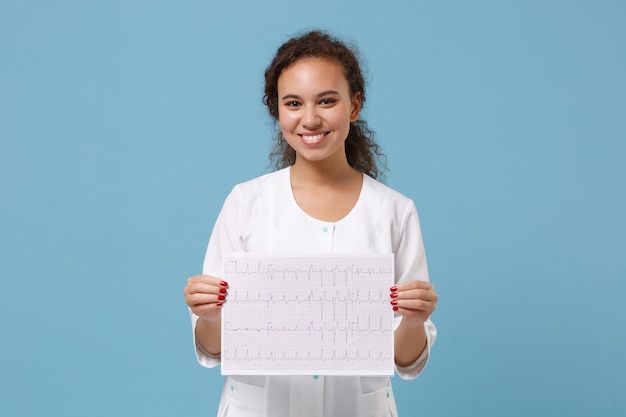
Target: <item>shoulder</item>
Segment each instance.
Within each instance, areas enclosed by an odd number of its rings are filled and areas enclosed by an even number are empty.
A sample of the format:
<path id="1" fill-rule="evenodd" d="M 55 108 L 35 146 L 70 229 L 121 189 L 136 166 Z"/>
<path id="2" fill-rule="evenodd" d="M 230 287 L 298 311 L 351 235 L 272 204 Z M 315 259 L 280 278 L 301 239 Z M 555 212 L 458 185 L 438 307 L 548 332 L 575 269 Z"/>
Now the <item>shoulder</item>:
<path id="1" fill-rule="evenodd" d="M 394 189 L 364 174 L 364 187 L 367 187 L 370 196 L 378 201 L 378 203 L 388 207 L 391 206 L 406 208 L 405 207 L 413 205 L 413 201 L 408 197 Z"/>
<path id="2" fill-rule="evenodd" d="M 267 196 L 283 189 L 283 183 L 288 180 L 289 170 L 287 168 L 266 174 L 260 176 L 238 184 L 234 186 L 229 196 L 229 199 L 233 199 L 250 201 Z"/>
<path id="3" fill-rule="evenodd" d="M 253 192 L 265 189 L 269 187 L 275 187 L 282 183 L 286 178 L 288 179 L 289 174 L 288 167 L 280 170 L 265 174 L 247 181 L 238 184 L 232 189 L 237 191 L 246 192 Z"/>
<path id="4" fill-rule="evenodd" d="M 419 223 L 417 210 L 413 200 L 400 192 L 365 175 L 364 180 L 364 204 L 367 208 L 368 213 L 367 216 L 373 219 L 386 230 L 391 230 L 399 233 L 406 228 L 408 224 L 414 223 L 414 219 Z"/>

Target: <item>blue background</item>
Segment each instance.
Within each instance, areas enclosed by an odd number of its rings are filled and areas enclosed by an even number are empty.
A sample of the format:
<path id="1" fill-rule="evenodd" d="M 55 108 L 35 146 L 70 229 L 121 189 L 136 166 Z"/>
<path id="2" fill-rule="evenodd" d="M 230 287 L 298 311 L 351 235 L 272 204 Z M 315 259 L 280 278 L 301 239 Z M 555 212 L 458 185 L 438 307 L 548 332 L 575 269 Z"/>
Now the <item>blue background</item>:
<path id="1" fill-rule="evenodd" d="M 315 1 L 19 1 L 0 1 L 0 321 L 0 416 L 152 416 L 215 415 L 222 382 L 218 369 L 208 370 L 197 365 L 192 351 L 190 325 L 182 293 L 187 277 L 200 272 L 206 242 L 223 200 L 233 184 L 267 172 L 272 126 L 261 103 L 263 71 L 278 45 L 300 29 L 321 27 L 359 43 L 371 76 L 366 115 L 389 159 L 388 184 L 414 199 L 420 213 L 431 276 L 442 298 L 433 318 L 441 332 L 426 372 L 416 381 L 394 380 L 399 409 L 406 416 L 622 416 L 626 414 L 625 248 L 626 56 L 626 3 L 619 1 Z"/>

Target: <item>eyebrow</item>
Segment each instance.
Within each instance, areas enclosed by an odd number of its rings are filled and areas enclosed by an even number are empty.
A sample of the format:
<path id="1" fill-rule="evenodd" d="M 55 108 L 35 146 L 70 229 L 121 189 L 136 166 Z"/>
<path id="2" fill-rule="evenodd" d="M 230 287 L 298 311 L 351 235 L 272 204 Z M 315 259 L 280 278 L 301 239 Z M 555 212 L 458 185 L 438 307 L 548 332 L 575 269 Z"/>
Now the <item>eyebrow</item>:
<path id="1" fill-rule="evenodd" d="M 328 90 L 321 92 L 316 95 L 317 98 L 324 96 L 331 95 L 336 95 L 340 94 L 336 91 L 332 90 Z M 282 100 L 289 99 L 301 99 L 301 97 L 295 94 L 287 94 L 281 98 Z"/>

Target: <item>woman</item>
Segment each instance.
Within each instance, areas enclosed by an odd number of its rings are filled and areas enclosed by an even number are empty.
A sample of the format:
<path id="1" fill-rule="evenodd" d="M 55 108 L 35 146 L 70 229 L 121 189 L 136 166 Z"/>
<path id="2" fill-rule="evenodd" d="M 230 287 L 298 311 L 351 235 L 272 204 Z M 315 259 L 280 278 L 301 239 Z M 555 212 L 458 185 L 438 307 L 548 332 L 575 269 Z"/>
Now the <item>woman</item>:
<path id="1" fill-rule="evenodd" d="M 226 200 L 216 223 L 208 246 L 202 275 L 190 277 L 183 293 L 191 312 L 196 352 L 199 362 L 208 368 L 220 364 L 221 334 L 221 309 L 228 298 L 228 285 L 222 278 L 222 254 L 226 252 L 293 253 L 299 254 L 394 253 L 395 285 L 390 288 L 389 306 L 396 313 L 394 339 L 396 372 L 403 379 L 415 379 L 426 364 L 437 331 L 429 319 L 439 298 L 429 280 L 417 211 L 411 200 L 377 181 L 381 153 L 360 113 L 366 98 L 364 78 L 355 52 L 340 41 L 322 32 L 314 31 L 291 39 L 280 47 L 265 74 L 265 104 L 281 130 L 272 156 L 276 160 L 277 171 L 236 186 Z M 331 376 L 229 376 L 224 387 L 218 415 L 235 416 L 393 416 L 397 414 L 389 377 Z"/>

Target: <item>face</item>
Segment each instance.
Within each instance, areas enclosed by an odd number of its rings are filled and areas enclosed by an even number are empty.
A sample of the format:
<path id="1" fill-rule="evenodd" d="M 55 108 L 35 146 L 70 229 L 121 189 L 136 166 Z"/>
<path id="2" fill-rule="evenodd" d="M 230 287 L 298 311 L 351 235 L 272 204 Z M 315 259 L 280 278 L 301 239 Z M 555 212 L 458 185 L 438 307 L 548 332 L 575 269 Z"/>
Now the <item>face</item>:
<path id="1" fill-rule="evenodd" d="M 350 123 L 358 119 L 361 105 L 359 95 L 351 96 L 348 82 L 344 75 L 342 66 L 335 61 L 321 58 L 306 58 L 297 61 L 283 71 L 278 79 L 278 102 L 279 124 L 286 140 L 296 153 L 296 163 L 303 161 L 339 161 L 347 162 L 344 144 L 350 128 Z"/>

